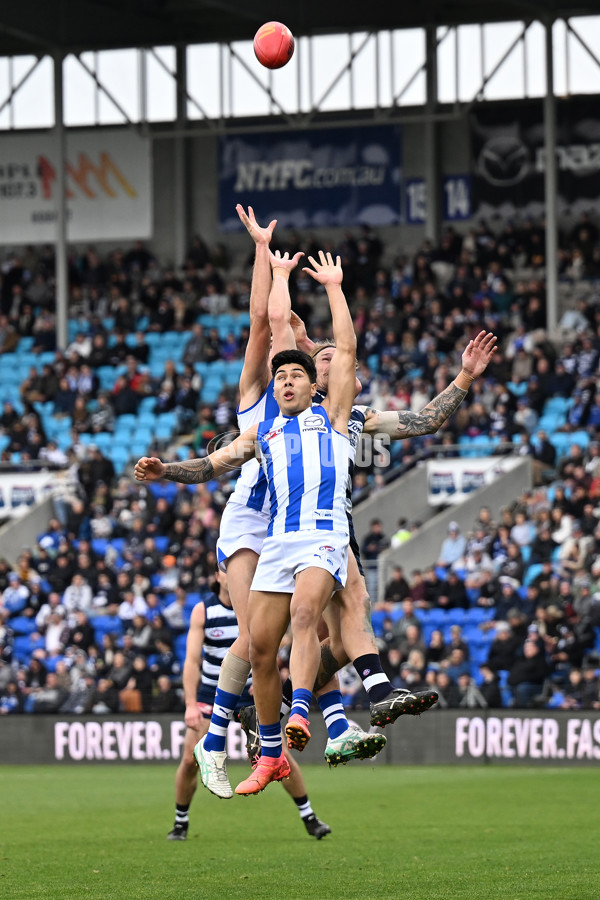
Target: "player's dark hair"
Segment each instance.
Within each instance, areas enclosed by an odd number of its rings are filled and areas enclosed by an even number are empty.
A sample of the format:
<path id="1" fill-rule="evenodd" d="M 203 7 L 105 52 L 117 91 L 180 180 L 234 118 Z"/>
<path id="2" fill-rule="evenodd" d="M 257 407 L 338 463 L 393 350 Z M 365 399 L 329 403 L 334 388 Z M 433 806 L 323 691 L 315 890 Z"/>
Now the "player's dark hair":
<path id="1" fill-rule="evenodd" d="M 302 367 L 307 373 L 312 384 L 316 383 L 317 378 L 316 367 L 311 357 L 305 352 L 298 350 L 286 350 L 278 353 L 272 358 L 271 365 L 272 376 L 274 377 L 277 371 L 281 366 L 288 365 L 296 365 Z"/>

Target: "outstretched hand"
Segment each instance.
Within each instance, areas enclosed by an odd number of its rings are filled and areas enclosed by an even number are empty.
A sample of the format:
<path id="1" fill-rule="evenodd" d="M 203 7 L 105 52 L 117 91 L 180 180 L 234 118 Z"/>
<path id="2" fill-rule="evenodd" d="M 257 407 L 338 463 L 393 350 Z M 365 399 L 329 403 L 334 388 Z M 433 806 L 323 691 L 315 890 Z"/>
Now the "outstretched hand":
<path id="1" fill-rule="evenodd" d="M 292 310 L 290 314 L 290 324 L 297 342 L 300 339 L 304 340 L 307 336 L 306 327 L 304 321 Z"/>
<path id="2" fill-rule="evenodd" d="M 322 251 L 319 251 L 320 264 L 315 259 L 309 256 L 308 259 L 314 269 L 306 267 L 301 270 L 311 275 L 315 280 L 324 285 L 341 284 L 343 279 L 343 272 L 341 266 L 341 257 L 337 255 L 335 263 L 330 252 L 326 254 Z"/>
<path id="3" fill-rule="evenodd" d="M 134 473 L 136 481 L 145 481 L 147 482 L 160 480 L 164 475 L 166 469 L 165 464 L 158 458 L 141 457 L 137 462 L 134 469 Z"/>
<path id="4" fill-rule="evenodd" d="M 270 263 L 273 271 L 278 268 L 284 270 L 289 274 L 298 264 L 304 253 L 300 251 L 295 254 L 291 259 L 287 251 L 282 255 L 278 250 L 274 253 L 270 251 L 269 254 Z"/>
<path id="5" fill-rule="evenodd" d="M 481 331 L 474 339 L 470 341 L 462 355 L 462 369 L 465 374 L 475 379 L 483 373 L 497 349 L 497 338 L 494 334 Z"/>
<path id="6" fill-rule="evenodd" d="M 269 244 L 271 240 L 274 229 L 278 220 L 272 220 L 267 227 L 260 227 L 256 221 L 253 209 L 250 205 L 248 208 L 248 213 L 246 213 L 242 205 L 238 203 L 236 210 L 240 219 L 257 245 L 260 244 Z"/>

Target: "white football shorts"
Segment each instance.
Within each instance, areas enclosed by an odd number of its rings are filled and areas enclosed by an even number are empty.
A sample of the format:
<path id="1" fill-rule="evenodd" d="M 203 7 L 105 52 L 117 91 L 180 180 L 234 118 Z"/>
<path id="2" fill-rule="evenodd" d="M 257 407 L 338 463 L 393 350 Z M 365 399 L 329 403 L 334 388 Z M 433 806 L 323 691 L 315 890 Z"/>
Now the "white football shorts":
<path id="1" fill-rule="evenodd" d="M 222 515 L 217 546 L 217 556 L 220 569 L 225 570 L 227 560 L 239 549 L 249 549 L 260 555 L 267 532 L 270 520 L 269 516 L 230 499 L 226 505 Z"/>
<path id="2" fill-rule="evenodd" d="M 291 532 L 269 537 L 265 539 L 252 584 L 250 589 L 270 592 L 293 593 L 295 588 L 295 578 L 298 573 L 310 567 L 324 568 L 337 580 L 334 590 L 341 590 L 345 586 L 347 574 L 349 535 L 336 532 L 321 530 Z"/>

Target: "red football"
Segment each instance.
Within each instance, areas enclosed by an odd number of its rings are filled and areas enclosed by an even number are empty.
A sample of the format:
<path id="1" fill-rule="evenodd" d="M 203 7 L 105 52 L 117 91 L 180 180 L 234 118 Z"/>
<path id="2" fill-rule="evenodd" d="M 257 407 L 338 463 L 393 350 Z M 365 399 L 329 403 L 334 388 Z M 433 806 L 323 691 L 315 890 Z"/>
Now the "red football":
<path id="1" fill-rule="evenodd" d="M 293 55 L 295 44 L 293 36 L 287 26 L 279 22 L 274 21 L 266 23 L 259 28 L 254 38 L 254 52 L 259 62 L 264 66 L 270 69 L 277 69 L 286 65 Z"/>

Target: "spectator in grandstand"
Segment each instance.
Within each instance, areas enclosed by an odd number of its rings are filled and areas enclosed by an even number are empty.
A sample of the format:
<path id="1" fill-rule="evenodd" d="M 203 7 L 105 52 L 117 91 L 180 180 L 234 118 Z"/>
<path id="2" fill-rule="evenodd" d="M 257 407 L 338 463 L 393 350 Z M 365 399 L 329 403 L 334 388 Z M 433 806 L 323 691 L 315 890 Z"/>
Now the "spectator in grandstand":
<path id="1" fill-rule="evenodd" d="M 414 624 L 410 624 L 406 626 L 404 636 L 399 642 L 399 648 L 401 656 L 404 661 L 408 660 L 411 651 L 416 649 L 425 654 L 425 645 L 421 636 L 421 630 L 419 626 Z"/>
<path id="2" fill-rule="evenodd" d="M 45 648 L 49 658 L 50 657 L 57 655 L 63 651 L 67 645 L 69 634 L 69 626 L 64 616 L 63 608 L 59 607 L 50 614 L 44 628 L 44 638 Z"/>
<path id="3" fill-rule="evenodd" d="M 447 656 L 447 648 L 444 639 L 443 632 L 439 629 L 432 630 L 432 632 L 425 651 L 425 659 L 427 664 L 433 663 L 438 664 Z"/>
<path id="4" fill-rule="evenodd" d="M 25 711 L 36 713 L 54 713 L 58 711 L 68 698 L 69 692 L 67 688 L 61 686 L 58 675 L 52 671 L 48 671 L 44 686 L 32 687 L 28 694 L 25 704 Z"/>
<path id="5" fill-rule="evenodd" d="M 444 658 L 440 664 L 441 668 L 445 670 L 452 681 L 456 682 L 461 674 L 470 674 L 470 665 L 465 656 L 464 650 L 457 646 L 450 651 L 449 655 Z"/>
<path id="6" fill-rule="evenodd" d="M 174 408 L 177 415 L 177 429 L 178 433 L 186 433 L 191 431 L 196 420 L 197 410 L 199 399 L 199 394 L 192 386 L 190 377 L 185 375 L 180 378 L 178 387 L 173 396 L 174 404 Z"/>
<path id="7" fill-rule="evenodd" d="M 125 711 L 138 712 L 150 712 L 152 704 L 152 694 L 153 684 L 152 675 L 148 668 L 145 656 L 141 655 L 134 656 L 131 674 L 126 683 L 119 693 L 120 700 L 124 707 Z"/>
<path id="8" fill-rule="evenodd" d="M 437 606 L 444 609 L 462 608 L 466 610 L 469 606 L 469 601 L 464 583 L 460 579 L 456 571 L 449 569 L 445 581 L 441 583 L 441 588 L 437 598 Z"/>
<path id="9" fill-rule="evenodd" d="M 30 592 L 28 587 L 22 583 L 18 572 L 10 572 L 8 576 L 8 584 L 2 593 L 0 600 L 0 607 L 7 611 L 10 617 L 14 617 L 23 613 L 26 608 Z"/>
<path id="10" fill-rule="evenodd" d="M 124 590 L 123 599 L 118 608 L 118 615 L 122 623 L 124 628 L 128 628 L 133 622 L 136 616 L 140 616 L 145 617 L 147 612 L 147 605 L 144 598 L 140 596 L 136 596 L 132 590 Z"/>
<path id="11" fill-rule="evenodd" d="M 109 432 L 113 432 L 115 425 L 115 414 L 110 402 L 110 395 L 106 392 L 100 392 L 97 397 L 97 403 L 96 408 L 90 413 L 90 424 L 92 433 Z"/>
<path id="12" fill-rule="evenodd" d="M 390 612 L 401 603 L 405 598 L 409 596 L 410 589 L 401 566 L 395 566 L 392 572 L 392 577 L 385 588 L 383 600 L 374 604 L 373 609 L 385 609 Z"/>
<path id="13" fill-rule="evenodd" d="M 182 589 L 177 589 L 175 599 L 164 608 L 162 614 L 164 619 L 175 634 L 184 633 L 187 628 L 187 618 L 185 612 L 185 608 L 187 597 L 186 592 Z"/>
<path id="14" fill-rule="evenodd" d="M 197 322 L 192 328 L 191 335 L 185 346 L 182 359 L 185 365 L 195 365 L 196 363 L 205 361 L 206 339 L 203 326 Z"/>
<path id="15" fill-rule="evenodd" d="M 67 646 L 81 650 L 87 654 L 89 650 L 95 643 L 95 637 L 94 630 L 90 623 L 87 613 L 83 610 L 77 610 L 74 614 L 74 624 L 71 626 L 67 640 Z"/>
<path id="16" fill-rule="evenodd" d="M 530 708 L 535 705 L 536 701 L 542 691 L 545 680 L 549 673 L 549 669 L 540 646 L 536 641 L 529 639 L 523 643 L 523 655 L 515 660 L 512 664 L 508 678 L 508 683 L 514 693 L 514 707 L 519 708 Z"/>
<path id="17" fill-rule="evenodd" d="M 377 519 L 372 519 L 370 523 L 370 530 L 363 539 L 361 547 L 361 554 L 366 561 L 373 561 L 377 559 L 380 554 L 390 546 L 390 541 L 383 531 L 383 526 L 381 520 Z"/>
<path id="18" fill-rule="evenodd" d="M 520 585 L 522 582 L 525 569 L 525 565 L 519 545 L 512 540 L 510 540 L 507 546 L 507 556 L 500 564 L 497 571 L 497 577 L 508 576 Z"/>
<path id="19" fill-rule="evenodd" d="M 445 568 L 449 568 L 463 558 L 466 551 L 467 542 L 457 522 L 451 521 L 448 527 L 448 536 L 442 543 L 438 559 L 436 564 L 441 567 Z"/>
<path id="20" fill-rule="evenodd" d="M 152 647 L 152 629 L 147 617 L 140 614 L 134 616 L 132 621 L 127 630 L 132 639 L 132 644 L 138 654 L 147 656 Z"/>
<path id="21" fill-rule="evenodd" d="M 498 675 L 486 664 L 482 664 L 479 668 L 482 680 L 478 685 L 478 690 L 488 708 L 500 708 L 503 706 Z"/>
<path id="22" fill-rule="evenodd" d="M 181 705 L 176 691 L 168 675 L 164 674 L 158 676 L 156 682 L 157 690 L 156 694 L 152 697 L 151 706 L 153 712 L 162 713 L 174 712 L 175 710 L 179 710 Z"/>
<path id="23" fill-rule="evenodd" d="M 69 618 L 69 624 L 72 626 L 75 621 L 75 612 L 80 611 L 87 612 L 92 607 L 92 590 L 90 586 L 79 572 L 75 572 L 70 583 L 64 592 L 62 602 Z"/>

